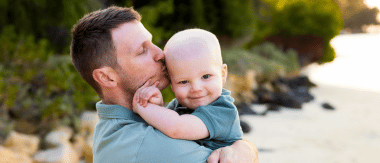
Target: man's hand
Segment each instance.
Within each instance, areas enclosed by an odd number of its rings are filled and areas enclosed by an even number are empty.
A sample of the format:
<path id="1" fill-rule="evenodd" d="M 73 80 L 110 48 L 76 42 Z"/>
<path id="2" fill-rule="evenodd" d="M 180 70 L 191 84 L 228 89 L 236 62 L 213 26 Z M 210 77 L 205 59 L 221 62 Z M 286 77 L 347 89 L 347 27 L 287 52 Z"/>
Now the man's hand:
<path id="1" fill-rule="evenodd" d="M 258 151 L 254 144 L 246 140 L 240 140 L 229 146 L 225 147 L 214 150 L 208 158 L 207 161 L 209 163 L 219 163 L 217 162 L 224 163 L 258 163 Z"/>
<path id="2" fill-rule="evenodd" d="M 154 104 L 161 106 L 163 105 L 163 99 L 162 95 L 160 91 L 157 87 L 159 83 L 158 81 L 156 82 L 152 85 L 150 85 L 150 78 L 146 83 L 135 92 L 133 99 L 133 111 L 137 113 L 135 109 L 138 109 L 138 104 L 143 107 L 146 107 L 148 104 L 148 102 Z"/>

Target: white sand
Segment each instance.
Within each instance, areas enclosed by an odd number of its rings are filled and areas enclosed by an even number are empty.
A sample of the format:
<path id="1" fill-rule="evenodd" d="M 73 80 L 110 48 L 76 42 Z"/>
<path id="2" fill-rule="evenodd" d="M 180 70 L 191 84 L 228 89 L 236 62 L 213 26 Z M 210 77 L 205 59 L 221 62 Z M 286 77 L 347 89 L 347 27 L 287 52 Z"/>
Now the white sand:
<path id="1" fill-rule="evenodd" d="M 317 98 L 313 101 L 305 104 L 301 110 L 297 110 L 288 108 L 284 108 L 279 112 L 270 112 L 265 116 L 250 116 L 244 115 L 240 118 L 249 123 L 254 130 L 250 133 L 244 135 L 244 138 L 254 143 L 259 149 L 259 159 L 261 163 L 331 163 L 380 163 L 380 92 L 372 92 L 341 88 L 324 85 L 319 84 L 318 88 L 312 89 L 312 94 Z M 327 102 L 336 107 L 334 111 L 323 109 L 321 103 Z"/>

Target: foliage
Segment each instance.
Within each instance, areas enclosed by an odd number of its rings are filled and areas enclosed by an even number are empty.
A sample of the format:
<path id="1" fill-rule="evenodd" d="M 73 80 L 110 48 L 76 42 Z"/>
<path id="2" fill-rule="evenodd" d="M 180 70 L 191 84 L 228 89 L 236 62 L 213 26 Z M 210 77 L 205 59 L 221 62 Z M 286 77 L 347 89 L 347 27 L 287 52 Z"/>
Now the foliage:
<path id="1" fill-rule="evenodd" d="M 264 0 L 261 9 L 260 7 L 258 26 L 253 36 L 253 40 L 247 44 L 248 48 L 261 43 L 266 37 L 280 34 L 289 36 L 292 35 L 306 35 L 311 34 L 323 38 L 325 41 L 325 52 L 320 63 L 328 62 L 333 60 L 336 54 L 332 51 L 329 42 L 334 36 L 338 35 L 343 26 L 343 21 L 341 17 L 339 9 L 336 3 L 331 0 L 320 0 L 316 1 L 302 0 L 293 0 L 289 1 L 281 0 Z"/>
<path id="2" fill-rule="evenodd" d="M 142 16 L 142 22 L 147 29 L 152 33 L 154 43 L 155 43 L 162 48 L 168 39 L 175 33 L 181 30 L 189 28 L 200 28 L 208 30 L 219 36 L 227 36 L 231 39 L 237 38 L 253 31 L 254 25 L 254 19 L 255 19 L 251 0 L 240 0 L 236 1 L 226 0 L 148 0 L 141 0 L 137 1 L 129 0 L 125 1 L 119 0 L 120 1 L 115 1 L 118 6 L 133 6 Z"/>
<path id="3" fill-rule="evenodd" d="M 41 39 L 36 42 L 32 35 L 17 35 L 13 26 L 5 26 L 0 35 L 1 48 L 0 55 L 0 76 L 1 80 L 0 91 L 2 93 L 0 97 L 0 106 L 3 113 L 10 115 L 14 118 L 29 121 L 36 123 L 43 121 L 52 122 L 58 121 L 65 122 L 72 125 L 80 112 L 85 109 L 94 108 L 94 101 L 98 100 L 95 92 L 79 75 L 73 66 L 69 55 L 56 55 L 50 47 L 49 41 L 45 39 Z M 8 115 L 0 115 L 5 117 Z"/>
<path id="4" fill-rule="evenodd" d="M 290 49 L 284 52 L 281 48 L 277 47 L 272 43 L 266 42 L 259 45 L 255 46 L 248 50 L 240 48 L 226 50 L 222 52 L 224 62 L 228 65 L 228 69 L 230 73 L 237 74 L 241 75 L 248 70 L 253 70 L 257 73 L 256 80 L 259 82 L 272 81 L 276 79 L 285 75 L 294 73 L 299 71 L 298 55 L 296 51 Z"/>
<path id="5" fill-rule="evenodd" d="M 56 48 L 56 50 L 68 52 L 69 34 L 72 27 L 83 15 L 91 11 L 101 8 L 101 3 L 96 0 L 58 0 L 54 1 L 44 0 L 1 0 L 0 5 L 0 29 L 6 25 L 14 25 L 15 29 L 15 32 L 27 35 L 34 35 L 35 39 L 48 38 L 53 43 L 52 46 Z"/>

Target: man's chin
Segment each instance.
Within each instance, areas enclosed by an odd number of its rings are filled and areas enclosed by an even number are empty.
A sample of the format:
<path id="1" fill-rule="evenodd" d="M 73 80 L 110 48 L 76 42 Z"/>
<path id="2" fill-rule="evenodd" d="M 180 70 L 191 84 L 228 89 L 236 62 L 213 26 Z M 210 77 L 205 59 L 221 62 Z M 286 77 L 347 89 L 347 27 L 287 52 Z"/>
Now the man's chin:
<path id="1" fill-rule="evenodd" d="M 159 83 L 157 87 L 159 90 L 162 90 L 166 88 L 170 85 L 170 81 L 166 79 L 162 79 L 162 77 L 160 81 L 160 79 L 156 81 L 159 81 Z"/>
<path id="2" fill-rule="evenodd" d="M 158 89 L 162 91 L 163 90 L 169 86 L 170 84 L 171 83 L 167 82 L 162 84 L 161 83 L 158 85 Z"/>

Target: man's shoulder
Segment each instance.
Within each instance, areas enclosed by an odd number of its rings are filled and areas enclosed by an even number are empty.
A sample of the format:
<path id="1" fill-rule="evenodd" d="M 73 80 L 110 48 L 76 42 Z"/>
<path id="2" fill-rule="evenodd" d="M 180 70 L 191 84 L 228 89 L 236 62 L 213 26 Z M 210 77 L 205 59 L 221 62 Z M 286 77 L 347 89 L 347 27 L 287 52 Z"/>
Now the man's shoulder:
<path id="1" fill-rule="evenodd" d="M 122 119 L 116 118 L 101 118 L 98 122 L 95 129 L 93 146 L 94 162 L 121 162 L 120 158 L 124 157 L 132 162 L 135 162 L 137 154 L 144 139 L 145 135 L 153 129 L 153 127 L 147 125 L 142 122 L 138 122 L 131 120 Z"/>

